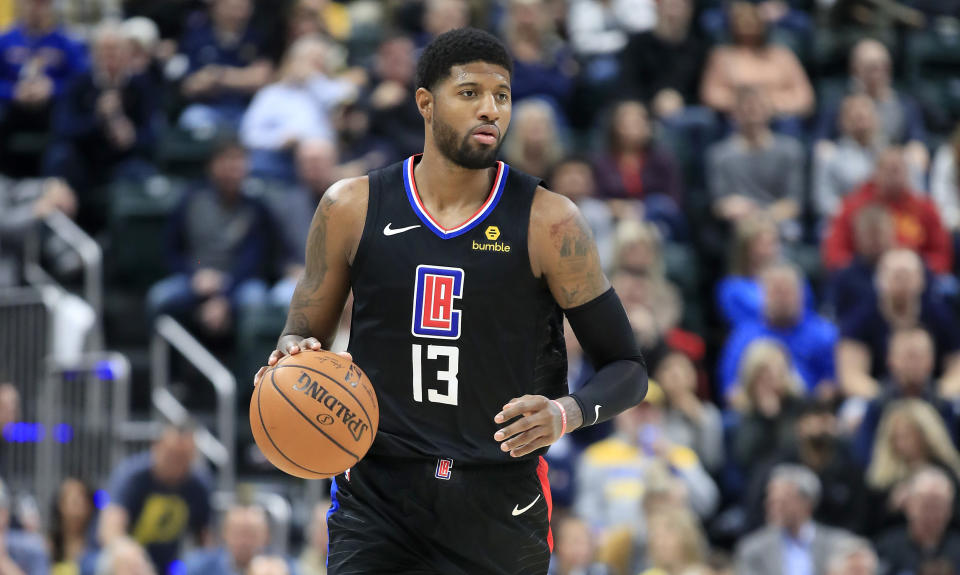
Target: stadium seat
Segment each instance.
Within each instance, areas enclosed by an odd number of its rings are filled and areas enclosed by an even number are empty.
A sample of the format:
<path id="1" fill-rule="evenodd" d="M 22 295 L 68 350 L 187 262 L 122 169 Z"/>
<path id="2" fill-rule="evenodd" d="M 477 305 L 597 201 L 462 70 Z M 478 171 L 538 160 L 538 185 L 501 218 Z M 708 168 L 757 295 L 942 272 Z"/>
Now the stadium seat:
<path id="1" fill-rule="evenodd" d="M 216 137 L 200 139 L 185 131 L 171 127 L 160 141 L 157 153 L 157 162 L 164 172 L 181 178 L 198 178 L 204 175 L 207 162 L 212 154 L 217 141 Z"/>
<path id="2" fill-rule="evenodd" d="M 168 217 L 180 199 L 185 186 L 182 181 L 158 176 L 144 181 L 120 181 L 113 184 L 110 190 L 110 200 L 109 227 L 112 240 L 108 250 L 108 265 L 107 276 L 111 283 L 121 283 L 127 287 L 144 289 L 165 275 L 163 248 L 164 231 Z"/>
<path id="3" fill-rule="evenodd" d="M 955 72 L 960 68 L 960 37 L 942 34 L 935 31 L 913 32 L 906 40 L 906 77 L 915 96 L 921 100 L 926 110 L 933 113 L 928 115 L 935 125 L 934 129 L 949 130 L 954 122 L 960 117 L 960 80 Z"/>
<path id="4" fill-rule="evenodd" d="M 287 308 L 269 305 L 240 310 L 239 312 L 234 369 L 239 381 L 246 382 L 264 364 L 267 357 L 276 346 L 278 335 L 283 332 L 286 320 Z M 242 406 L 249 403 L 249 394 L 241 393 L 238 400 Z"/>

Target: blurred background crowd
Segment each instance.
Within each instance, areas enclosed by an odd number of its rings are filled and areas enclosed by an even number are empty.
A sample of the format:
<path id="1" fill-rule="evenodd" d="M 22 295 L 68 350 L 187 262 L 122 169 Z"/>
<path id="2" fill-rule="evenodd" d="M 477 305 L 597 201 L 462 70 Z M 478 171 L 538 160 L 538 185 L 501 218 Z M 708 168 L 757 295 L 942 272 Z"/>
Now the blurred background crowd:
<path id="1" fill-rule="evenodd" d="M 302 267 L 311 214 L 328 185 L 421 152 L 424 126 L 413 99 L 415 63 L 425 44 L 446 30 L 471 24 L 502 37 L 515 60 L 512 119 L 502 158 L 577 203 L 593 230 L 607 274 L 621 296 L 653 379 L 646 402 L 608 423 L 568 434 L 547 453 L 555 503 L 553 575 L 839 575 L 960 574 L 960 281 L 960 0 L 0 0 L 0 320 L 0 478 L 0 574 L 323 574 L 326 543 L 324 486 L 310 490 L 272 470 L 252 444 L 245 421 L 252 375 L 273 347 Z M 20 345 L 37 325 L 24 323 L 18 288 L 60 285 L 56 301 L 42 300 L 54 327 L 38 336 L 62 365 L 82 365 L 85 351 L 110 349 L 125 361 L 92 363 L 98 381 L 114 380 L 119 364 L 128 366 L 129 395 L 86 402 L 87 426 L 42 427 L 50 374 L 26 376 L 13 359 L 46 352 Z M 110 402 L 163 425 L 99 468 L 80 447 L 97 425 L 96 406 Z M 569 385 L 577 390 L 593 370 L 569 332 Z M 30 448 L 51 465 L 63 472 L 24 480 L 19 454 Z M 230 448 L 215 466 L 210 430 L 224 431 L 215 439 Z M 212 363 L 234 388 L 206 384 Z M 64 389 L 80 377 L 78 367 L 56 371 Z M 157 339 L 168 338 L 184 357 L 167 358 Z M 30 489 L 40 479 L 56 488 Z"/>

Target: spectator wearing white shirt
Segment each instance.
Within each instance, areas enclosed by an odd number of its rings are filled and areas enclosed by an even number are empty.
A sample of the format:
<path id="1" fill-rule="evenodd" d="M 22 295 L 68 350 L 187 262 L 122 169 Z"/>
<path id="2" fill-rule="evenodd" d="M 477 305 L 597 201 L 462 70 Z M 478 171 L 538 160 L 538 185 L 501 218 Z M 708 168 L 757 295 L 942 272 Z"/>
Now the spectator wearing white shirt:
<path id="1" fill-rule="evenodd" d="M 356 97 L 357 87 L 349 81 L 332 78 L 327 75 L 326 62 L 328 47 L 323 40 L 311 37 L 298 40 L 289 50 L 277 82 L 266 87 L 259 92 L 244 116 L 241 128 L 241 141 L 250 151 L 251 172 L 256 176 L 288 180 L 294 179 L 294 164 L 292 151 L 301 142 L 311 140 L 335 140 L 336 136 L 330 115 L 336 107 Z"/>
<path id="2" fill-rule="evenodd" d="M 653 0 L 575 0 L 571 3 L 568 21 L 568 29 L 573 49 L 578 55 L 588 57 L 604 55 L 615 55 L 626 47 L 629 34 L 642 32 L 653 28 L 657 22 L 657 3 Z"/>
<path id="3" fill-rule="evenodd" d="M 951 139 L 940 146 L 936 153 L 931 170 L 930 191 L 945 226 L 955 234 L 960 228 L 960 180 L 958 182 L 957 159 L 960 154 L 960 127 L 957 128 Z"/>

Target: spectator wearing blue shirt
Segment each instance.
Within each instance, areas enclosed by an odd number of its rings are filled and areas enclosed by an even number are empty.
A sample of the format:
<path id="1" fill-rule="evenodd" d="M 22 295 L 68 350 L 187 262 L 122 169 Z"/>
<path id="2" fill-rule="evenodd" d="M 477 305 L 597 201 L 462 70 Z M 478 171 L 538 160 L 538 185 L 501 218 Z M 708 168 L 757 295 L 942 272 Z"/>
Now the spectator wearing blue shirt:
<path id="1" fill-rule="evenodd" d="M 768 215 L 762 212 L 737 222 L 729 260 L 729 273 L 716 285 L 716 294 L 717 306 L 722 317 L 732 328 L 744 323 L 761 321 L 763 314 L 763 299 L 762 288 L 759 276 L 767 267 L 776 263 L 784 256 L 776 222 Z M 805 282 L 804 287 L 805 308 L 812 311 L 814 307 L 813 293 L 809 283 Z"/>
<path id="2" fill-rule="evenodd" d="M 16 529 L 10 528 L 11 513 L 10 508 L 11 504 L 10 495 L 4 484 L 0 481 L 0 572 L 4 575 L 49 575 L 49 558 L 45 543 L 39 535 Z"/>
<path id="3" fill-rule="evenodd" d="M 888 356 L 889 373 L 880 396 L 869 403 L 857 434 L 855 446 L 859 462 L 864 468 L 869 465 L 876 435 L 882 417 L 887 407 L 896 401 L 911 398 L 924 400 L 937 410 L 945 426 L 956 444 L 957 438 L 956 418 L 951 404 L 936 395 L 932 378 L 934 363 L 934 345 L 929 333 L 920 328 L 911 328 L 895 332 L 890 339 L 890 350 Z"/>
<path id="4" fill-rule="evenodd" d="M 898 330 L 917 327 L 922 327 L 933 337 L 935 349 L 934 375 L 940 375 L 938 394 L 951 397 L 960 394 L 960 335 L 957 331 L 955 313 L 934 294 L 926 290 L 925 271 L 921 259 L 915 252 L 904 249 L 895 249 L 885 253 L 878 264 L 875 278 L 876 294 L 839 318 L 841 337 L 837 350 L 837 376 L 842 390 L 847 397 L 870 399 L 877 396 L 881 390 L 878 380 L 883 374 L 887 364 L 888 346 L 891 334 Z"/>
<path id="5" fill-rule="evenodd" d="M 893 216 L 887 208 L 881 204 L 875 204 L 866 207 L 854 217 L 854 257 L 847 266 L 833 273 L 827 282 L 827 301 L 835 317 L 845 317 L 865 301 L 870 301 L 874 296 L 874 280 L 877 263 L 884 253 L 895 247 L 896 242 Z"/>
<path id="6" fill-rule="evenodd" d="M 806 312 L 804 305 L 802 275 L 796 268 L 789 264 L 775 264 L 764 271 L 761 277 L 764 310 L 762 321 L 744 323 L 736 328 L 728 339 L 720 359 L 719 372 L 721 391 L 725 398 L 732 391 L 737 379 L 737 370 L 742 356 L 751 342 L 763 338 L 776 340 L 783 344 L 790 353 L 790 359 L 809 392 L 821 384 L 832 382 L 834 378 L 834 346 L 837 340 L 837 328 L 821 316 Z"/>
<path id="7" fill-rule="evenodd" d="M 150 82 L 143 75 L 130 75 L 130 41 L 119 23 L 105 22 L 96 29 L 93 42 L 93 68 L 71 81 L 54 114 L 53 131 L 56 140 L 48 151 L 46 161 L 48 174 L 64 178 L 76 189 L 84 191 L 108 182 L 113 175 L 141 175 L 148 172 L 156 141 L 157 105 Z"/>
<path id="8" fill-rule="evenodd" d="M 215 0 L 210 5 L 209 18 L 200 18 L 189 25 L 181 42 L 180 51 L 188 57 L 189 69 L 181 87 L 183 96 L 191 103 L 184 111 L 180 119 L 181 127 L 193 131 L 210 131 L 223 130 L 236 133 L 244 112 L 253 95 L 271 80 L 274 68 L 267 55 L 268 47 L 262 33 L 251 21 L 253 8 L 252 0 Z"/>
<path id="9" fill-rule="evenodd" d="M 0 171 L 17 176 L 35 176 L 39 170 L 38 158 L 15 154 L 10 148 L 11 136 L 18 133 L 41 133 L 47 131 L 52 104 L 62 95 L 69 80 L 87 69 L 86 49 L 66 33 L 58 24 L 53 0 L 21 0 L 18 4 L 19 8 L 17 25 L 0 36 L 0 135 Z"/>
<path id="10" fill-rule="evenodd" d="M 261 507 L 236 505 L 228 510 L 223 521 L 222 532 L 223 544 L 215 549 L 195 552 L 186 559 L 186 575 L 244 575 L 248 570 L 254 558 L 265 550 L 269 542 L 269 523 L 266 513 Z"/>
<path id="11" fill-rule="evenodd" d="M 189 426 L 171 427 L 166 429 L 149 451 L 135 455 L 122 462 L 111 477 L 109 490 L 111 502 L 101 515 L 98 534 L 100 543 L 107 551 L 116 540 L 128 535 L 146 549 L 157 572 L 166 575 L 169 566 L 179 555 L 182 543 L 191 534 L 197 541 L 204 544 L 210 540 L 211 506 L 212 489 L 208 477 L 194 466 L 196 451 L 193 430 Z"/>
<path id="12" fill-rule="evenodd" d="M 535 96 L 546 100 L 552 104 L 562 118 L 569 104 L 573 91 L 576 65 L 571 51 L 556 34 L 555 25 L 543 0 L 512 0 L 509 4 L 509 15 L 506 19 L 506 43 L 514 62 L 514 72 L 512 78 L 512 99 L 516 101 Z"/>
<path id="13" fill-rule="evenodd" d="M 209 186 L 189 192 L 170 218 L 167 240 L 167 262 L 172 275 L 155 284 L 147 294 L 147 308 L 151 317 L 165 313 L 186 316 L 196 313 L 200 328 L 211 335 L 224 335 L 231 324 L 233 311 L 262 304 L 266 300 L 267 286 L 261 277 L 266 259 L 268 242 L 271 226 L 267 208 L 258 200 L 244 194 L 243 187 L 247 175 L 246 152 L 236 141 L 230 140 L 220 145 L 209 164 Z"/>

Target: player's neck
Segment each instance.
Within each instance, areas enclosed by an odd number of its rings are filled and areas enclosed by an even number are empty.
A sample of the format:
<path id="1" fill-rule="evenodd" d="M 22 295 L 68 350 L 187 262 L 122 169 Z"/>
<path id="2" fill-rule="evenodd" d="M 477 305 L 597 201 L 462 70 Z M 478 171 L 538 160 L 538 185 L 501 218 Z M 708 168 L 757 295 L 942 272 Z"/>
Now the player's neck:
<path id="1" fill-rule="evenodd" d="M 431 153 L 425 150 L 420 161 L 414 168 L 414 176 L 418 193 L 427 210 L 435 216 L 442 212 L 458 211 L 462 208 L 473 208 L 485 201 L 489 195 L 496 173 L 493 169 L 472 170 L 458 166 L 437 152 Z"/>

